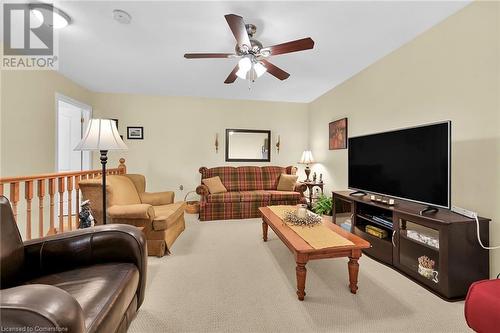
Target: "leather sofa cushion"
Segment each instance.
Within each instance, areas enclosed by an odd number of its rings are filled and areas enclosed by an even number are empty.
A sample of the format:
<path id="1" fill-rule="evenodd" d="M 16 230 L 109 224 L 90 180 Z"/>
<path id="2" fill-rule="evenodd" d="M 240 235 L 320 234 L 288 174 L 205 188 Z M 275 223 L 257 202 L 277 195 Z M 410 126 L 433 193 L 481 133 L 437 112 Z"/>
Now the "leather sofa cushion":
<path id="1" fill-rule="evenodd" d="M 109 184 L 110 191 L 110 195 L 108 203 L 109 206 L 118 205 L 123 205 L 140 204 L 141 200 L 134 184 L 128 177 L 119 175 L 115 175 L 105 178 Z"/>
<path id="2" fill-rule="evenodd" d="M 271 194 L 267 191 L 242 191 L 241 193 L 240 191 L 241 197 L 241 202 L 261 202 L 265 201 L 269 202 L 271 199 Z"/>
<path id="3" fill-rule="evenodd" d="M 207 202 L 216 202 L 220 203 L 225 202 L 240 202 L 241 200 L 241 193 L 239 192 L 224 192 L 226 193 L 209 194 L 207 197 Z"/>
<path id="4" fill-rule="evenodd" d="M 4 196 L 0 196 L 0 272 L 1 276 L 0 283 L 1 288 L 5 288 L 17 284 L 21 275 L 22 275 L 24 262 L 24 245 L 15 221 L 9 201 Z"/>
<path id="5" fill-rule="evenodd" d="M 179 217 L 184 214 L 184 210 L 185 204 L 184 202 L 178 202 L 176 203 L 159 206 L 153 206 L 155 213 L 156 218 L 153 221 L 153 229 L 157 231 L 159 230 L 163 230 L 167 229 L 173 225 L 177 221 L 179 221 Z"/>
<path id="6" fill-rule="evenodd" d="M 121 320 L 129 305 L 135 297 L 139 281 L 139 272 L 137 268 L 134 264 L 126 263 L 111 263 L 90 266 L 48 275 L 29 281 L 28 284 L 43 284 L 55 286 L 65 291 L 75 298 L 82 308 L 85 319 L 85 324 L 87 332 L 114 332 L 120 324 Z"/>
<path id="7" fill-rule="evenodd" d="M 271 197 L 271 201 L 293 201 L 300 200 L 301 196 L 299 192 L 285 191 L 268 191 L 269 194 L 270 192 Z"/>

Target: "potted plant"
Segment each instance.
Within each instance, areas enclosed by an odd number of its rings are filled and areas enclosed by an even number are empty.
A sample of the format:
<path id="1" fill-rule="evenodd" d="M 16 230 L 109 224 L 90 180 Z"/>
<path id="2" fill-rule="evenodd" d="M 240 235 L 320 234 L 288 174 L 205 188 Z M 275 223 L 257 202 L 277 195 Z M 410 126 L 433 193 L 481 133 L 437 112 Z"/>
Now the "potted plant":
<path id="1" fill-rule="evenodd" d="M 332 198 L 322 194 L 317 198 L 316 202 L 313 207 L 313 211 L 317 214 L 322 215 L 326 215 L 331 216 L 332 214 L 332 207 L 333 203 L 332 202 Z"/>

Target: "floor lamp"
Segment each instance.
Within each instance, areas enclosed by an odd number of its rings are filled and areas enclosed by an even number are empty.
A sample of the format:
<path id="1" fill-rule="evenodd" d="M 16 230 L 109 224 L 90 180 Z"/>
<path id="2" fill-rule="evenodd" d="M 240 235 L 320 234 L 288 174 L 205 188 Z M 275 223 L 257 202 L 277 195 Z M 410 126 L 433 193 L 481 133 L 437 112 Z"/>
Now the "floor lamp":
<path id="1" fill-rule="evenodd" d="M 106 173 L 107 153 L 111 150 L 127 150 L 127 147 L 121 138 L 118 132 L 115 121 L 110 119 L 91 119 L 88 127 L 82 139 L 74 149 L 76 151 L 100 151 L 100 159 L 102 166 L 102 203 L 103 219 L 102 223 L 106 224 L 107 213 L 106 208 Z"/>

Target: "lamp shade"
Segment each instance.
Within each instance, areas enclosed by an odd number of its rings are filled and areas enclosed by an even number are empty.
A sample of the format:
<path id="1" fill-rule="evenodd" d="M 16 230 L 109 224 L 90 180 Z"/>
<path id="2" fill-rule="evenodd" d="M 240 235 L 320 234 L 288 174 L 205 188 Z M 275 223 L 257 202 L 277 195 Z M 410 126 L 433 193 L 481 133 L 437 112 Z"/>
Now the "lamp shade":
<path id="1" fill-rule="evenodd" d="M 91 119 L 87 129 L 82 139 L 74 149 L 77 151 L 98 151 L 121 150 L 127 150 L 127 147 L 121 138 L 116 127 L 115 121 L 108 119 Z"/>
<path id="2" fill-rule="evenodd" d="M 302 154 L 302 155 L 301 159 L 299 163 L 302 164 L 310 164 L 314 163 L 314 159 L 310 150 L 305 150 Z"/>

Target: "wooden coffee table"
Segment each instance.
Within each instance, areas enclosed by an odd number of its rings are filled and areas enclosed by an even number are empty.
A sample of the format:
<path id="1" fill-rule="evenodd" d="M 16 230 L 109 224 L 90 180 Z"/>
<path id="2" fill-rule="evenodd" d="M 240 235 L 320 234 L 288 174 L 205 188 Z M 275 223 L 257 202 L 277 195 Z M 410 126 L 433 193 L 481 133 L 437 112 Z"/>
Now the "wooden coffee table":
<path id="1" fill-rule="evenodd" d="M 371 246 L 369 242 L 353 234 L 346 231 L 340 227 L 324 218 L 323 222 L 334 232 L 351 241 L 355 245 L 339 246 L 321 249 L 315 249 L 290 228 L 284 224 L 282 219 L 267 207 L 258 208 L 262 214 L 262 219 L 263 241 L 267 242 L 268 225 L 294 255 L 296 262 L 297 295 L 299 300 L 303 302 L 305 294 L 306 265 L 309 260 L 332 258 L 345 257 L 349 258 L 348 266 L 349 278 L 349 285 L 351 293 L 356 294 L 359 265 L 358 260 L 361 256 L 361 250 Z"/>

